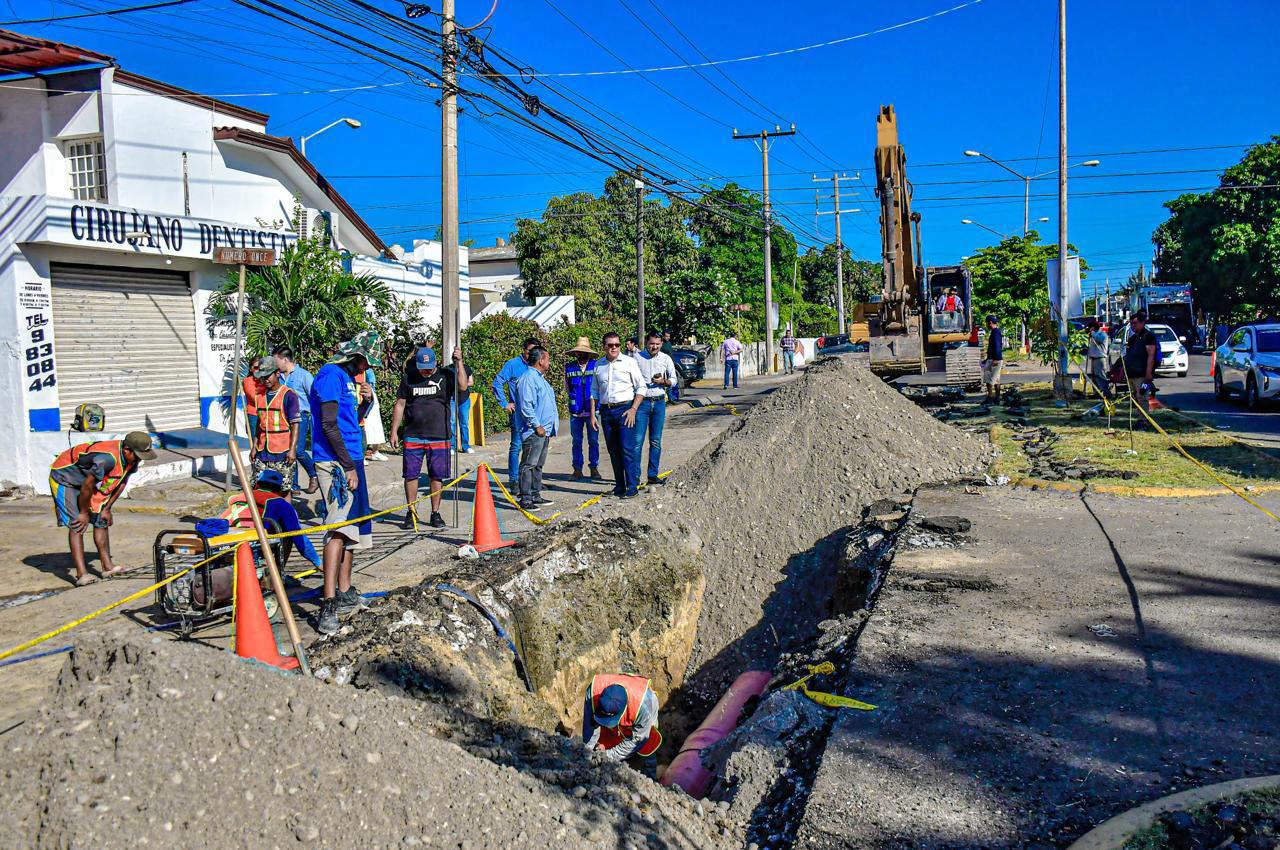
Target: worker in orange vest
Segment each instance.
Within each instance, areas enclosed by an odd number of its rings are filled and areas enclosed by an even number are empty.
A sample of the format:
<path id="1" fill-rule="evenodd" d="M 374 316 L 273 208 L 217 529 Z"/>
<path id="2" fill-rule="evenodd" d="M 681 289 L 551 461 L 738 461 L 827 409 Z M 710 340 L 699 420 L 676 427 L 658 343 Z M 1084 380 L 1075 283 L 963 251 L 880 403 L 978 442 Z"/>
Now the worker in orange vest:
<path id="1" fill-rule="evenodd" d="M 264 521 L 274 523 L 273 531 L 296 534 L 285 538 L 279 567 L 283 570 L 294 545 L 311 566 L 320 567 L 321 559 L 310 540 L 304 534 L 297 534 L 301 529 L 301 524 L 296 510 L 286 498 L 289 489 L 285 484 L 287 479 L 274 469 L 264 469 L 256 478 L 253 494 L 254 500 Z M 237 493 L 229 498 L 227 508 L 221 513 L 220 518 L 227 520 L 231 528 L 252 528 L 251 512 L 243 494 Z"/>
<path id="2" fill-rule="evenodd" d="M 656 752 L 663 741 L 658 725 L 659 706 L 657 697 L 647 678 L 621 674 L 595 675 L 587 689 L 584 702 L 583 737 L 587 750 L 602 750 L 610 761 L 621 762 L 633 756 L 642 758 L 642 771 L 651 778 L 656 778 Z"/>
<path id="3" fill-rule="evenodd" d="M 143 432 L 131 432 L 123 439 L 80 444 L 63 451 L 51 465 L 49 480 L 58 526 L 68 528 L 68 542 L 76 572 L 76 586 L 85 586 L 98 580 L 87 571 L 82 533 L 90 526 L 101 563 L 102 577 L 109 578 L 124 571 L 111 560 L 108 529 L 113 523 L 112 507 L 124 490 L 129 478 L 144 459 L 148 460 L 156 458 L 150 436 Z"/>
<path id="4" fill-rule="evenodd" d="M 257 426 L 251 445 L 252 464 L 255 481 L 268 469 L 277 471 L 288 481 L 293 481 L 297 460 L 297 443 L 301 420 L 301 406 L 297 394 L 289 387 L 281 383 L 278 367 L 274 358 L 264 358 L 254 373 L 263 391 L 258 399 Z M 291 501 L 291 489 L 286 489 L 283 497 Z"/>

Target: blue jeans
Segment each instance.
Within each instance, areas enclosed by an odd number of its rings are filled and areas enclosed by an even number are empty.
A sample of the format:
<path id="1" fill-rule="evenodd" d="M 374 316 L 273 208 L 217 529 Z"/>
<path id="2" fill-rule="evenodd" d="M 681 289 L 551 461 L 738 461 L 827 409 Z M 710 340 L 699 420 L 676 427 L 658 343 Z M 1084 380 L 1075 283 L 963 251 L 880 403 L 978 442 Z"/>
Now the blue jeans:
<path id="1" fill-rule="evenodd" d="M 572 454 L 572 465 L 574 470 L 582 470 L 584 463 L 583 441 L 584 431 L 589 446 L 588 455 L 591 467 L 598 467 L 600 457 L 599 432 L 591 428 L 589 424 L 589 416 L 570 416 L 570 423 Z"/>
<path id="2" fill-rule="evenodd" d="M 628 428 L 624 422 L 624 416 L 630 405 L 625 404 L 614 408 L 602 408 L 598 411 L 600 423 L 614 475 L 614 494 L 620 496 L 637 494 L 640 466 L 638 449 L 634 426 Z"/>
<path id="3" fill-rule="evenodd" d="M 794 361 L 795 353 L 792 351 L 784 351 L 782 353 L 784 372 L 789 373 L 793 373 L 795 368 Z"/>
<path id="4" fill-rule="evenodd" d="M 522 428 L 518 411 L 510 415 L 511 438 L 508 456 L 508 473 L 509 485 L 518 486 L 521 451 L 523 443 L 521 432 Z"/>
<path id="5" fill-rule="evenodd" d="M 641 455 L 647 432 L 648 436 L 648 477 L 650 481 L 656 480 L 659 473 L 663 433 L 666 415 L 666 402 L 664 397 L 650 397 L 643 400 L 637 412 L 635 427 L 636 460 L 637 480 L 639 472 Z"/>
<path id="6" fill-rule="evenodd" d="M 298 470 L 299 466 L 307 472 L 310 480 L 316 480 L 316 467 L 311 452 L 311 440 L 312 418 L 309 412 L 304 411 L 302 415 L 299 430 L 296 452 L 298 464 L 294 469 L 291 485 L 293 489 L 298 489 L 299 483 Z"/>
<path id="7" fill-rule="evenodd" d="M 471 403 L 468 393 L 461 402 L 450 401 L 451 433 L 456 435 L 455 441 L 458 445 L 459 450 L 464 453 L 470 449 L 470 411 Z M 462 413 L 459 420 L 459 409 Z"/>
<path id="8" fill-rule="evenodd" d="M 724 388 L 728 388 L 730 384 L 730 375 L 732 375 L 732 384 L 734 388 L 738 388 L 739 362 L 736 358 L 735 360 L 726 360 L 724 366 Z"/>

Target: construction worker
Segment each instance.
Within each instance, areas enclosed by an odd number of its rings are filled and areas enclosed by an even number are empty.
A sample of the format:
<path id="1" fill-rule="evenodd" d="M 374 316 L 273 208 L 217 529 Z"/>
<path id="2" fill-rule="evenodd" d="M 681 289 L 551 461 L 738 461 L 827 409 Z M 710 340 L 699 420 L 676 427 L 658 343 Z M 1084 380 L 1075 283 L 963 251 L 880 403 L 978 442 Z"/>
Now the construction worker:
<path id="1" fill-rule="evenodd" d="M 659 701 L 647 678 L 621 674 L 595 675 L 587 689 L 584 702 L 583 737 L 587 750 L 602 750 L 610 761 L 621 762 L 633 756 L 641 759 L 642 771 L 651 778 L 656 778 L 656 752 L 663 741 L 658 726 Z"/>
<path id="2" fill-rule="evenodd" d="M 584 478 L 584 460 L 589 464 L 589 473 L 592 480 L 600 479 L 599 463 L 600 457 L 599 436 L 596 430 L 589 427 L 591 386 L 597 361 L 597 353 L 591 348 L 588 336 L 577 338 L 577 344 L 567 352 L 576 359 L 566 363 L 564 379 L 570 417 L 572 468 L 572 478 L 576 480 Z M 585 458 L 583 449 L 584 435 L 587 443 L 587 453 Z"/>
<path id="3" fill-rule="evenodd" d="M 70 448 L 59 454 L 50 467 L 50 485 L 58 526 L 68 528 L 68 542 L 76 572 L 76 586 L 85 586 L 98 580 L 87 572 L 84 548 L 83 533 L 87 527 L 93 527 L 93 538 L 102 566 L 101 577 L 107 578 L 117 575 L 124 569 L 114 565 L 111 558 L 108 529 L 113 523 L 112 507 L 123 491 L 131 474 L 139 467 L 142 460 L 154 459 L 156 455 L 149 434 L 131 431 L 124 439 L 85 443 Z"/>
<path id="4" fill-rule="evenodd" d="M 302 529 L 296 510 L 287 498 L 288 490 L 285 485 L 286 478 L 277 469 L 264 469 L 256 478 L 253 495 L 263 521 L 275 523 L 274 532 L 297 532 Z M 321 565 L 321 558 L 308 538 L 301 533 L 284 539 L 279 567 L 283 569 L 294 546 L 303 557 L 318 569 Z M 251 513 L 244 495 L 240 493 L 228 499 L 228 507 L 219 515 L 233 527 L 242 528 L 252 527 Z"/>
<path id="5" fill-rule="evenodd" d="M 301 404 L 295 391 L 282 383 L 278 367 L 274 358 L 263 358 L 254 374 L 261 388 L 258 404 L 257 429 L 251 445 L 252 470 L 256 482 L 265 470 L 276 470 L 291 482 L 296 474 L 298 437 L 301 425 Z M 291 499 L 291 490 L 285 490 L 284 498 Z"/>

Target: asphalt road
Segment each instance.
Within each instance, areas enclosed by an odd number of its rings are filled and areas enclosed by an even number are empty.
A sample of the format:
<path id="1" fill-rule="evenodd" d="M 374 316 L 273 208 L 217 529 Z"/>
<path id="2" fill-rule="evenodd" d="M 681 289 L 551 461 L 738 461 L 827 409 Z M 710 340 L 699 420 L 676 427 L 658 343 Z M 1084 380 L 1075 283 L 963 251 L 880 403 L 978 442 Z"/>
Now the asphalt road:
<path id="1" fill-rule="evenodd" d="M 1218 401 L 1214 396 L 1212 379 L 1209 373 L 1210 356 L 1204 355 L 1191 355 L 1188 375 L 1183 378 L 1158 378 L 1156 382 L 1160 400 L 1182 412 L 1194 415 L 1216 428 L 1226 431 L 1240 439 L 1271 448 L 1280 448 L 1280 406 L 1265 406 L 1258 412 L 1247 411 L 1239 398 L 1234 397 L 1225 401 Z"/>

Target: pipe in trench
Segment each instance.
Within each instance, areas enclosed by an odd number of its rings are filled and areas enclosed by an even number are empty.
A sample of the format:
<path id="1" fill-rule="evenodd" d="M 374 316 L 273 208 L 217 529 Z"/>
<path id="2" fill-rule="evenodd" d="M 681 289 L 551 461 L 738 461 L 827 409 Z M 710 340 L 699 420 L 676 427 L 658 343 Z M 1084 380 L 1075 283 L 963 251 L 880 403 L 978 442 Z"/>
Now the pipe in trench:
<path id="1" fill-rule="evenodd" d="M 661 784 L 665 786 L 677 785 L 695 799 L 701 799 L 707 792 L 713 776 L 702 764 L 700 751 L 726 738 L 736 727 L 743 708 L 748 700 L 763 693 L 772 678 L 770 671 L 748 671 L 739 675 L 700 725 L 688 737 L 662 777 Z"/>

